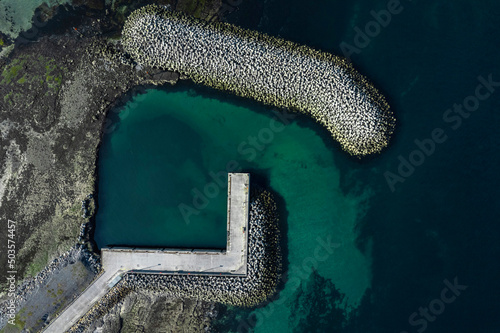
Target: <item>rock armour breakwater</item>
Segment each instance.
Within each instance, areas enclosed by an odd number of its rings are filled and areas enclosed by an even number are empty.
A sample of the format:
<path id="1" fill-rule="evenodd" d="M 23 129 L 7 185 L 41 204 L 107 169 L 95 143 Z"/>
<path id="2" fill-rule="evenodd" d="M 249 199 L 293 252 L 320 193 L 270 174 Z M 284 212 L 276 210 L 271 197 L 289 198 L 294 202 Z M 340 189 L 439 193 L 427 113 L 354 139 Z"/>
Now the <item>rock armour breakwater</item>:
<path id="1" fill-rule="evenodd" d="M 219 22 L 213 23 L 195 19 L 159 6 L 145 6 L 131 14 L 124 25 L 122 42 L 126 50 L 138 63 L 158 68 L 175 71 L 188 77 L 195 82 L 257 100 L 269 105 L 288 108 L 307 114 L 326 127 L 343 148 L 352 155 L 361 156 L 378 152 L 387 145 L 394 128 L 395 120 L 384 97 L 344 59 L 278 38 Z"/>
<path id="2" fill-rule="evenodd" d="M 261 190 L 253 190 L 250 206 L 248 245 L 247 276 L 243 277 L 223 275 L 172 275 L 140 274 L 130 273 L 125 276 L 123 287 L 132 290 L 146 290 L 176 297 L 182 297 L 246 307 L 256 305 L 264 301 L 275 292 L 281 276 L 282 266 L 280 243 L 280 235 L 275 201 L 269 192 Z"/>

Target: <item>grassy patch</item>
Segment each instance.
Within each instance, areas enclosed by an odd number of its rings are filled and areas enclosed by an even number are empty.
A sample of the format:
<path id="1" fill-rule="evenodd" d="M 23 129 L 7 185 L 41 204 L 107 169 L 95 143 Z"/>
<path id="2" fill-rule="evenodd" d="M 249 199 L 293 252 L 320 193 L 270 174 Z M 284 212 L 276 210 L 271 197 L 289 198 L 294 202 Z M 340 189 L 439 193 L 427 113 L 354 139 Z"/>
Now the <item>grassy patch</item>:
<path id="1" fill-rule="evenodd" d="M 25 321 L 22 320 L 20 315 L 18 314 L 17 314 L 14 319 L 14 325 L 8 324 L 1 330 L 0 329 L 0 333 L 14 333 L 21 332 L 23 329 L 25 325 Z"/>
<path id="2" fill-rule="evenodd" d="M 81 204 L 74 204 L 70 209 L 65 211 L 65 215 L 76 216 L 80 216 L 81 210 Z"/>
<path id="3" fill-rule="evenodd" d="M 58 68 L 53 59 L 51 59 L 47 61 L 43 61 L 45 62 L 45 81 L 50 89 L 55 90 L 57 91 L 60 87 L 62 82 L 62 68 Z"/>
<path id="4" fill-rule="evenodd" d="M 9 84 L 18 76 L 19 72 L 23 67 L 26 61 L 25 59 L 14 59 L 9 65 L 5 67 L 2 73 L 2 79 L 1 84 Z"/>
<path id="5" fill-rule="evenodd" d="M 22 100 L 23 99 L 23 95 L 22 94 L 11 91 L 10 92 L 3 96 L 3 99 L 4 103 L 8 103 L 9 105 L 13 105 L 13 104 L 18 102 Z"/>
<path id="6" fill-rule="evenodd" d="M 56 297 L 57 299 L 57 296 L 55 292 L 54 293 L 54 289 L 51 289 L 47 290 L 47 292 L 48 296 L 55 299 Z"/>
<path id="7" fill-rule="evenodd" d="M 8 100 L 9 104 L 12 104 L 12 100 L 11 102 L 10 98 L 13 94 L 13 93 L 11 90 L 8 94 L 4 95 L 3 99 L 5 104 L 6 103 L 7 103 Z"/>
<path id="8" fill-rule="evenodd" d="M 56 64 L 55 66 L 54 61 L 55 60 L 51 59 L 45 64 L 46 73 L 50 73 L 56 69 Z"/>
<path id="9" fill-rule="evenodd" d="M 38 252 L 36 257 L 35 255 L 34 261 L 30 263 L 28 267 L 25 275 L 33 277 L 34 276 L 39 272 L 47 265 L 48 259 L 48 251 L 44 251 L 43 253 Z"/>
<path id="10" fill-rule="evenodd" d="M 22 56 L 19 58 L 15 59 L 2 70 L 0 84 L 9 84 L 12 82 L 16 82 L 17 84 L 32 83 L 36 83 L 42 85 L 46 84 L 50 90 L 58 91 L 62 83 L 63 74 L 68 70 L 66 68 L 57 65 L 54 59 L 50 59 L 40 55 L 37 57 L 32 57 Z M 31 71 L 27 74 L 22 71 L 25 64 L 29 64 L 31 69 L 35 69 L 35 72 Z M 34 74 L 42 72 L 42 76 Z"/>
<path id="11" fill-rule="evenodd" d="M 22 320 L 20 315 L 16 315 L 15 320 L 15 326 L 21 329 L 23 329 L 25 325 L 25 321 Z"/>

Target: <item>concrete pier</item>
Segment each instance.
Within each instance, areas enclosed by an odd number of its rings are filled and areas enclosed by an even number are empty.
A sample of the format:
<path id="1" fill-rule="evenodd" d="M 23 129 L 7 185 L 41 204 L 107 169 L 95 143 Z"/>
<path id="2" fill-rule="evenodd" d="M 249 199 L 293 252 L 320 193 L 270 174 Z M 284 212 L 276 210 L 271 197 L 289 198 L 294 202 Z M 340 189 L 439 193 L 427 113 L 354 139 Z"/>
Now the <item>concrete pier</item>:
<path id="1" fill-rule="evenodd" d="M 227 226 L 228 233 L 226 250 L 177 249 L 165 248 L 150 249 L 140 248 L 110 247 L 101 249 L 103 273 L 73 302 L 55 319 L 45 328 L 44 332 L 59 333 L 67 331 L 102 297 L 119 281 L 122 275 L 128 272 L 151 274 L 221 275 L 238 276 L 247 276 L 248 236 L 249 200 L 249 186 L 250 176 L 246 173 L 229 173 L 228 178 L 228 189 Z"/>

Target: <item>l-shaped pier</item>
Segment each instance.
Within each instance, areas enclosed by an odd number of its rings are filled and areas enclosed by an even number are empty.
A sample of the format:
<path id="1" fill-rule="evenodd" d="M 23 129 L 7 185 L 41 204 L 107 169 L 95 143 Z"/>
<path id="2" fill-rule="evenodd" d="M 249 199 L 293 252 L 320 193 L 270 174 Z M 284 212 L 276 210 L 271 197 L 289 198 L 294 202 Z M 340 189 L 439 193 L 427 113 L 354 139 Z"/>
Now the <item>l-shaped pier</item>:
<path id="1" fill-rule="evenodd" d="M 249 187 L 250 175 L 246 173 L 228 173 L 227 245 L 225 250 L 177 249 L 167 248 L 140 248 L 110 247 L 101 249 L 101 256 L 103 271 L 97 279 L 55 319 L 45 328 L 43 332 L 54 333 L 67 332 L 80 318 L 91 309 L 94 304 L 119 282 L 123 274 L 130 272 L 149 274 L 224 275 L 235 276 L 247 276 L 248 237 L 249 199 Z"/>

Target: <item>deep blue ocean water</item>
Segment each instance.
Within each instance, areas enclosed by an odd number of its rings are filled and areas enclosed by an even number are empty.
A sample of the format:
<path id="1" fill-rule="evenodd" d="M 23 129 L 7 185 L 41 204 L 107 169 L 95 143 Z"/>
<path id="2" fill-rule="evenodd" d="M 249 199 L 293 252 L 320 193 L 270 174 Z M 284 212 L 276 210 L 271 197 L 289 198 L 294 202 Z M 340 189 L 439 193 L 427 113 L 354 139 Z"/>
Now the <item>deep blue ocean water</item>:
<path id="1" fill-rule="evenodd" d="M 288 277 L 275 299 L 257 309 L 229 308 L 221 314 L 217 326 L 218 331 L 302 332 L 500 332 L 500 274 L 499 179 L 498 175 L 500 134 L 500 85 L 486 81 L 500 82 L 499 3 L 495 1 L 401 1 L 387 26 L 356 45 L 356 27 L 362 30 L 375 18 L 372 13 L 387 8 L 391 1 L 260 1 L 242 0 L 240 10 L 227 16 L 229 22 L 342 55 L 347 43 L 357 49 L 350 58 L 358 70 L 372 80 L 388 99 L 397 119 L 397 129 L 390 146 L 379 155 L 359 160 L 346 156 L 320 127 L 299 116 L 252 160 L 239 159 L 243 170 L 252 172 L 279 196 L 286 233 Z M 109 137 L 115 138 L 143 107 L 151 112 L 165 101 L 164 122 L 171 126 L 165 136 L 164 153 L 147 159 L 157 158 L 172 165 L 168 170 L 152 170 L 153 174 L 169 173 L 172 188 L 187 188 L 179 202 L 189 200 L 189 190 L 208 180 L 206 173 L 219 170 L 228 157 L 235 158 L 235 145 L 265 126 L 273 116 L 270 109 L 220 93 L 184 84 L 178 87 L 147 93 Z M 137 127 L 129 129 L 152 137 L 155 121 L 150 121 L 142 131 Z M 215 221 L 225 202 L 222 198 L 209 215 Z M 190 148 L 192 162 L 180 157 L 173 161 L 164 156 L 188 156 Z M 173 135 L 192 139 L 173 144 Z M 100 166 L 100 192 L 105 180 Z M 104 212 L 101 200 L 104 196 L 99 194 L 100 214 Z M 222 241 L 215 238 L 207 242 L 207 246 Z M 156 198 L 169 194 L 156 191 Z"/>

